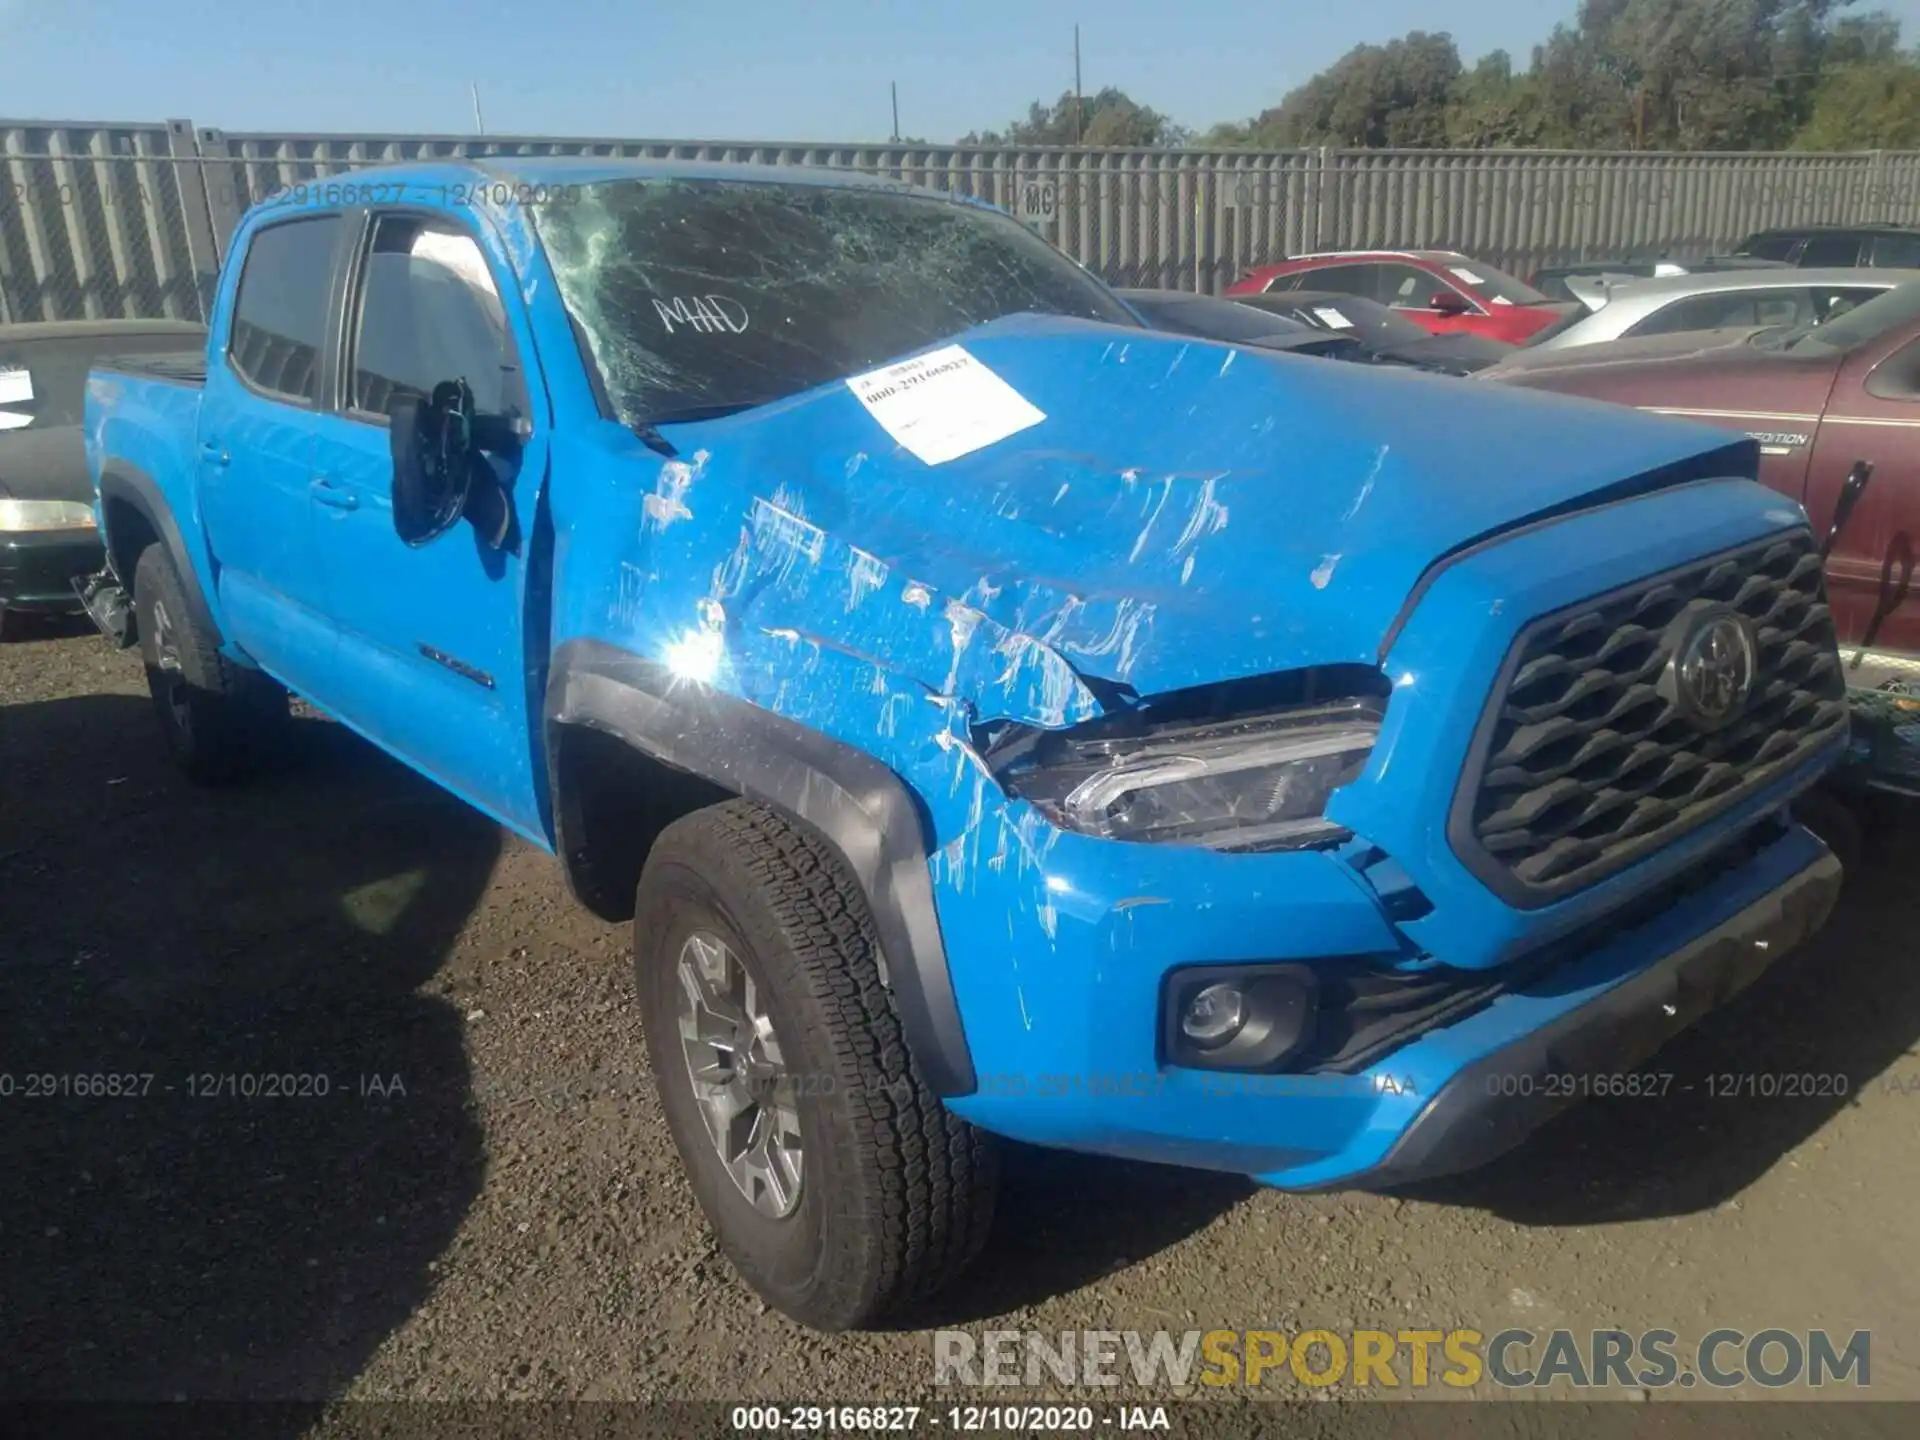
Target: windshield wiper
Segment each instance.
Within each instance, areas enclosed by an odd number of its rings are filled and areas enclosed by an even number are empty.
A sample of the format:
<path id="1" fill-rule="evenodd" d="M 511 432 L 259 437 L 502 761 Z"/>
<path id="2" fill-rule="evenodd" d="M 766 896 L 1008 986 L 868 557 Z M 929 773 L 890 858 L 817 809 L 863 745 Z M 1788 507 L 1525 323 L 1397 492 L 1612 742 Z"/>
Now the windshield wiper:
<path id="1" fill-rule="evenodd" d="M 645 423 L 636 423 L 629 426 L 633 434 L 651 449 L 669 459 L 677 458 L 679 452 L 653 425 Z"/>
<path id="2" fill-rule="evenodd" d="M 652 417 L 647 429 L 666 424 L 683 423 L 722 418 L 764 405 L 774 396 L 749 400 L 687 407 Z"/>

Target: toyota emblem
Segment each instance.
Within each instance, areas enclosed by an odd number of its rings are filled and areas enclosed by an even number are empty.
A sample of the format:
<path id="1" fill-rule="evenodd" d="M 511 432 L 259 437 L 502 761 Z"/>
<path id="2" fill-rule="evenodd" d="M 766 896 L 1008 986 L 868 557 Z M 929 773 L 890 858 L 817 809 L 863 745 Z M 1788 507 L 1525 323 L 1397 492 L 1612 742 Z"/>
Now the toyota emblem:
<path id="1" fill-rule="evenodd" d="M 1741 715 L 1752 688 L 1756 669 L 1756 650 L 1752 628 L 1743 616 L 1728 608 L 1717 607 L 1682 617 L 1669 669 L 1669 698 L 1686 718 L 1702 729 L 1716 730 Z"/>

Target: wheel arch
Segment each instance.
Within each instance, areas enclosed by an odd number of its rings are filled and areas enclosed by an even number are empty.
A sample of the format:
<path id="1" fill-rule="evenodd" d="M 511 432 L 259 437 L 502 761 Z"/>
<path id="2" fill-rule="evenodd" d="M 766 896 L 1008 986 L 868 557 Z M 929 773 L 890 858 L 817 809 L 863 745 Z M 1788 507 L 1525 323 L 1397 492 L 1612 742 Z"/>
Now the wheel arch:
<path id="1" fill-rule="evenodd" d="M 179 526 L 158 484 L 144 470 L 123 460 L 109 459 L 103 464 L 98 484 L 104 543 L 109 564 L 124 589 L 131 591 L 134 568 L 142 551 L 151 543 L 164 544 L 170 554 L 195 620 L 215 636 L 222 635 Z"/>
<path id="2" fill-rule="evenodd" d="M 972 1093 L 977 1083 L 956 1000 L 933 897 L 924 809 L 907 784 L 873 757 L 746 701 L 679 683 L 664 666 L 601 642 L 575 639 L 556 648 L 549 673 L 545 719 L 556 850 L 575 897 L 605 919 L 631 915 L 634 885 L 654 836 L 682 814 L 736 795 L 772 806 L 822 835 L 860 884 L 874 918 L 882 972 L 916 1062 L 930 1087 L 943 1099 Z M 629 766 L 605 785 L 608 767 Z"/>

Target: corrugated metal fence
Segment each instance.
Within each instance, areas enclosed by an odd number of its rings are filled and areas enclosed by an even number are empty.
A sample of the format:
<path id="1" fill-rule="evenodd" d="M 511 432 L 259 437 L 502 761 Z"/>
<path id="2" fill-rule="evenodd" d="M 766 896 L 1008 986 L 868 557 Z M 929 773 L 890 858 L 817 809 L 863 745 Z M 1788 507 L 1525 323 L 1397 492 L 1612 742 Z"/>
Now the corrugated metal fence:
<path id="1" fill-rule="evenodd" d="M 1802 222 L 1920 221 L 1920 153 L 1790 154 L 1670 154 L 1532 151 L 1118 151 L 723 143 L 501 136 L 474 137 L 229 134 L 178 120 L 157 124 L 0 122 L 0 321 L 121 316 L 201 318 L 223 244 L 248 206 L 283 187 L 367 165 L 414 158 L 501 154 L 615 155 L 834 167 L 881 174 L 990 201 L 1010 210 L 1114 283 L 1217 291 L 1251 265 L 1305 251 L 1359 246 L 1455 248 L 1523 275 L 1540 266 L 1660 247 L 1679 253 L 1724 249 L 1761 226 Z"/>

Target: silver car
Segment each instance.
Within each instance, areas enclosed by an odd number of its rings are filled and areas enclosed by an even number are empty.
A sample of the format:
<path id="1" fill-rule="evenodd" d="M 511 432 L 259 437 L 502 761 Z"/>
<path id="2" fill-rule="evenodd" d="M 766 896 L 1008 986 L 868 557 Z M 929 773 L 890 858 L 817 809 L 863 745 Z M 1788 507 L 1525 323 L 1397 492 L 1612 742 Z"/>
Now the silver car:
<path id="1" fill-rule="evenodd" d="M 1570 278 L 1566 284 L 1588 309 L 1544 331 L 1526 344 L 1525 350 L 1561 349 L 1633 337 L 1740 327 L 1819 324 L 1910 279 L 1920 278 L 1920 271 L 1882 268 L 1834 268 L 1830 269 L 1732 270 L 1613 282 L 1592 278 Z"/>

